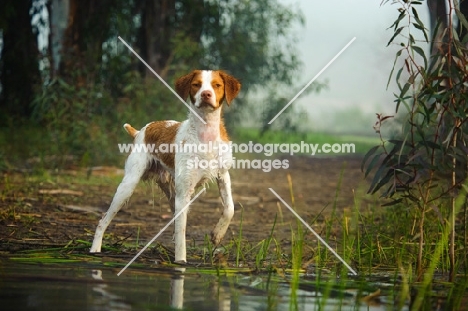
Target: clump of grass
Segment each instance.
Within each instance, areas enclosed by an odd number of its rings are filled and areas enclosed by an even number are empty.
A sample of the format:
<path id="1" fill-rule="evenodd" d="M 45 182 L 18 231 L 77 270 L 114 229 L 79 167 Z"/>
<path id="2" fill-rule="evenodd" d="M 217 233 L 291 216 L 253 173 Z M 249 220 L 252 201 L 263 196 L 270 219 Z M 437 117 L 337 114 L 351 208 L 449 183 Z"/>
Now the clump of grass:
<path id="1" fill-rule="evenodd" d="M 276 226 L 277 216 L 276 214 L 275 217 L 269 236 L 265 239 L 261 241 L 260 249 L 258 253 L 256 254 L 255 259 L 255 265 L 257 270 L 260 271 L 263 265 L 263 262 L 267 259 L 265 258 L 270 257 L 270 262 L 268 266 L 268 271 L 272 265 L 273 256 L 269 253 L 270 249 L 270 246 L 274 238 L 273 239 L 273 234 Z"/>
<path id="2" fill-rule="evenodd" d="M 241 255 L 241 248 L 242 236 L 243 218 L 244 209 L 242 205 L 241 206 L 241 216 L 239 228 L 239 234 L 238 239 L 236 245 L 236 267 L 239 267 L 239 263 Z"/>

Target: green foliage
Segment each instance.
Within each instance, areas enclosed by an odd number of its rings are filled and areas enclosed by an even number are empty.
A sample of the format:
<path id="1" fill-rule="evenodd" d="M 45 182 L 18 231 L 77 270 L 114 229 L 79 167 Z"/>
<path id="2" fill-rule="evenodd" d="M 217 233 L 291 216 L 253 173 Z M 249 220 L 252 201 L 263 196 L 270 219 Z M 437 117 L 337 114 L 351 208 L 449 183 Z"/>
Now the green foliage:
<path id="1" fill-rule="evenodd" d="M 395 94 L 396 112 L 403 105 L 406 110 L 406 116 L 401 137 L 386 141 L 380 135 L 382 144 L 368 151 L 364 161 L 367 165 L 366 176 L 373 168 L 377 168 L 369 192 L 374 193 L 386 186 L 383 196 L 392 198 L 399 190 L 409 199 L 417 203 L 422 194 L 419 186 L 430 186 L 434 178 L 438 179 L 439 195 L 432 196 L 431 200 L 450 194 L 466 178 L 466 168 L 467 112 L 467 91 L 464 82 L 468 76 L 468 70 L 462 60 L 466 58 L 467 50 L 457 37 L 455 32 L 450 31 L 450 40 L 438 54 L 428 57 L 409 30 L 411 24 L 427 38 L 427 33 L 417 14 L 414 4 L 408 2 L 404 5 L 398 18 L 393 25 L 395 32 L 389 43 L 393 42 L 404 28 L 410 32 L 403 37 L 408 41 L 400 43 L 402 47 L 397 53 L 397 60 L 404 56 L 403 63 L 397 72 L 396 81 L 400 93 Z M 378 134 L 388 117 L 379 115 L 375 128 Z M 455 161 L 457 174 L 455 183 L 448 177 L 452 175 Z M 397 27 L 405 17 L 408 22 L 405 26 Z M 397 65 L 396 59 L 394 69 Z"/>
<path id="2" fill-rule="evenodd" d="M 418 16 L 417 7 L 422 3 L 415 1 L 404 1 L 400 3 L 400 14 L 391 27 L 394 32 L 388 44 L 396 43 L 401 47 L 396 56 L 394 66 L 390 74 L 389 83 L 396 69 L 395 80 L 399 89 L 395 96 L 396 111 L 406 109 L 401 135 L 390 140 L 385 140 L 381 133 L 390 116 L 379 115 L 374 128 L 381 138 L 381 144 L 370 149 L 364 158 L 362 168 L 367 176 L 373 173 L 369 193 L 381 192 L 382 196 L 393 199 L 388 204 L 403 202 L 405 206 L 415 207 L 414 221 L 419 223 L 419 251 L 417 261 L 417 271 L 420 276 L 423 268 L 429 263 L 423 258 L 424 250 L 424 238 L 426 234 L 436 239 L 439 229 L 431 228 L 427 223 L 431 218 L 443 227 L 449 225 L 453 226 L 451 217 L 455 217 L 454 199 L 467 176 L 467 158 L 468 120 L 467 87 L 465 83 L 468 77 L 466 62 L 468 51 L 464 43 L 468 38 L 459 38 L 451 22 L 451 16 L 456 10 L 450 6 L 449 28 L 442 30 L 445 35 L 442 41 L 436 41 L 436 34 L 430 43 L 437 46 L 432 55 L 426 55 L 424 43 L 428 40 L 428 32 Z M 454 257 L 455 231 L 453 231 L 450 254 L 451 260 L 451 269 L 454 269 Z M 422 42 L 417 40 L 414 32 L 419 33 L 424 38 Z M 432 33 L 437 34 L 439 29 L 435 29 Z"/>
<path id="3" fill-rule="evenodd" d="M 124 155 L 118 153 L 117 144 L 130 142 L 131 138 L 122 129 L 123 123 L 129 123 L 139 129 L 154 119 L 169 119 L 186 117 L 181 105 L 165 87 L 154 81 L 144 81 L 136 72 L 130 72 L 123 76 L 129 82 L 122 87 L 119 98 L 113 97 L 103 84 L 90 84 L 80 87 L 71 85 L 59 78 L 44 86 L 41 94 L 37 96 L 33 104 L 35 121 L 43 125 L 47 139 L 49 153 L 58 155 L 53 163 L 47 165 L 55 167 L 63 167 L 65 159 L 72 155 L 77 156 L 81 165 L 88 166 L 104 163 L 116 163 L 122 160 Z"/>

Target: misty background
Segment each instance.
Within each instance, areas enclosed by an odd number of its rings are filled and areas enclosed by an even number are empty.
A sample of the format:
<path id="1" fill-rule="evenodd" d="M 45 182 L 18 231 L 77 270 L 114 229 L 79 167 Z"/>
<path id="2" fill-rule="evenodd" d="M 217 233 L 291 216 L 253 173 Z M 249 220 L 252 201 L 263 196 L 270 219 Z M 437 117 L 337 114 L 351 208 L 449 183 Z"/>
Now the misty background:
<path id="1" fill-rule="evenodd" d="M 298 6 L 306 18 L 304 28 L 295 30 L 299 35 L 297 47 L 304 65 L 297 86 L 298 91 L 335 56 L 352 38 L 357 37 L 354 42 L 317 80 L 328 83 L 328 88 L 318 93 L 304 94 L 293 105 L 299 105 L 307 111 L 310 119 L 309 128 L 313 130 L 340 133 L 356 133 L 374 136 L 373 126 L 376 120 L 376 113 L 382 113 L 391 115 L 395 114 L 394 95 L 396 88 L 392 82 L 387 90 L 388 79 L 398 47 L 391 45 L 387 47 L 387 43 L 394 32 L 389 28 L 398 15 L 397 6 L 390 3 L 382 5 L 381 1 L 369 0 L 344 1 L 340 0 L 318 1 L 305 1 L 281 0 L 289 5 Z M 429 24 L 428 9 L 422 5 L 418 13 L 425 24 Z"/>

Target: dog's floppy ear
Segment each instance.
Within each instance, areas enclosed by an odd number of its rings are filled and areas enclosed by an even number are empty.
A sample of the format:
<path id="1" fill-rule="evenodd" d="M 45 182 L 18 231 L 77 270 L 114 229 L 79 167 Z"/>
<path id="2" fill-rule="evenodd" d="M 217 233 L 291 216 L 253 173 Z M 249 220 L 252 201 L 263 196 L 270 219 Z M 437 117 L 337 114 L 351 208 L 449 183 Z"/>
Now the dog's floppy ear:
<path id="1" fill-rule="evenodd" d="M 177 79 L 175 83 L 175 89 L 178 95 L 185 101 L 189 95 L 191 86 L 191 82 L 196 73 L 196 71 L 194 71 Z"/>
<path id="2" fill-rule="evenodd" d="M 237 79 L 230 75 L 224 72 L 220 71 L 219 73 L 223 80 L 224 80 L 225 88 L 225 99 L 228 105 L 230 105 L 231 101 L 237 96 L 241 88 L 241 84 Z"/>

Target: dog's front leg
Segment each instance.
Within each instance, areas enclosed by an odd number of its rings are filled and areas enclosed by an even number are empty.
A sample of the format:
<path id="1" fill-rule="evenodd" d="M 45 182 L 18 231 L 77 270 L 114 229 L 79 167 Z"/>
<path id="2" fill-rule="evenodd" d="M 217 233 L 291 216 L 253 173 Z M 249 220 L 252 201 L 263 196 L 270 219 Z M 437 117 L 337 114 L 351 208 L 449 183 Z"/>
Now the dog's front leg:
<path id="1" fill-rule="evenodd" d="M 186 263 L 186 235 L 187 213 L 187 209 L 182 213 L 181 213 L 175 221 L 174 239 L 175 247 L 175 263 Z M 175 207 L 175 216 L 190 202 L 190 197 L 185 194 L 179 194 L 176 190 Z"/>
<path id="2" fill-rule="evenodd" d="M 184 172 L 178 174 L 175 178 L 175 211 L 174 215 L 176 215 L 188 205 L 195 190 L 195 186 L 199 179 L 197 174 L 189 174 Z M 186 263 L 186 230 L 188 207 L 175 220 L 174 240 L 175 246 L 175 263 Z"/>
<path id="3" fill-rule="evenodd" d="M 224 236 L 226 232 L 232 218 L 234 214 L 234 205 L 232 196 L 231 191 L 231 184 L 229 172 L 225 171 L 221 176 L 217 178 L 218 187 L 223 204 L 224 207 L 222 215 L 217 224 L 213 230 L 211 234 L 211 240 L 214 245 L 218 245 Z"/>

